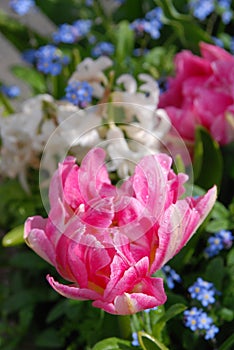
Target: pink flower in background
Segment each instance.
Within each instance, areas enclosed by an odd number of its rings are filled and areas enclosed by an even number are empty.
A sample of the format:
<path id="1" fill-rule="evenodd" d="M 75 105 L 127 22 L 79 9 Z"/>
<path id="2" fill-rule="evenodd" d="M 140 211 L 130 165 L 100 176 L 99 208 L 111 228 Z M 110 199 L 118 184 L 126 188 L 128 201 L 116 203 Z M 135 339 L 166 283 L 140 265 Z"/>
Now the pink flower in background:
<path id="1" fill-rule="evenodd" d="M 163 93 L 160 98 L 159 107 L 164 108 L 167 112 L 172 123 L 184 140 L 190 141 L 194 142 L 195 128 L 198 125 L 205 127 L 211 134 L 216 141 L 222 145 L 234 141 L 234 57 L 223 49 L 206 43 L 200 43 L 201 57 L 194 55 L 191 51 L 186 50 L 176 55 L 175 60 L 176 73 L 175 77 L 168 78 L 169 87 L 167 91 Z"/>
<path id="2" fill-rule="evenodd" d="M 82 300 L 93 300 L 93 306 L 103 309 L 107 312 L 114 314 L 131 314 L 165 303 L 166 297 L 163 286 L 163 279 L 151 276 L 158 270 L 184 246 L 209 213 L 216 199 L 216 187 L 212 188 L 205 195 L 198 198 L 188 197 L 184 199 L 179 199 L 184 192 L 183 184 L 187 179 L 187 175 L 183 174 L 176 175 L 171 168 L 172 162 L 171 158 L 164 154 L 150 155 L 143 158 L 136 167 L 134 174 L 118 187 L 111 184 L 104 162 L 105 154 L 104 149 L 96 148 L 91 150 L 83 160 L 80 167 L 75 162 L 75 158 L 67 157 L 59 166 L 51 181 L 49 195 L 51 208 L 47 219 L 37 216 L 28 218 L 25 224 L 25 239 L 28 245 L 39 255 L 54 266 L 62 277 L 72 283 L 62 284 L 54 280 L 52 276 L 47 276 L 48 281 L 54 289 L 65 297 Z"/>

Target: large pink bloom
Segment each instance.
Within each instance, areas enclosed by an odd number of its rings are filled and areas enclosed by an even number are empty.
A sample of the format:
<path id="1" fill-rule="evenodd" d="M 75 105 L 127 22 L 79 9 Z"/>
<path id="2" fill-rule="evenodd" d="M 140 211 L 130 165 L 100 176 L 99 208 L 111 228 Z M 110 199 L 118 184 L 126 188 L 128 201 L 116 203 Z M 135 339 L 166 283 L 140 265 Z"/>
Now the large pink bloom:
<path id="1" fill-rule="evenodd" d="M 223 49 L 206 43 L 200 43 L 201 57 L 197 56 L 186 50 L 176 55 L 175 60 L 176 74 L 174 78 L 169 78 L 169 87 L 167 91 L 162 94 L 160 98 L 159 107 L 165 108 L 173 124 L 183 139 L 194 142 L 195 130 L 196 125 L 200 125 L 208 129 L 215 140 L 222 145 L 234 141 L 234 57 Z"/>
<path id="2" fill-rule="evenodd" d="M 105 154 L 104 149 L 96 148 L 88 153 L 80 167 L 75 163 L 75 158 L 69 156 L 61 163 L 52 180 L 49 193 L 51 209 L 47 219 L 37 216 L 28 218 L 25 224 L 25 239 L 28 245 L 38 254 L 54 266 L 63 278 L 71 282 L 70 284 L 62 284 L 54 280 L 52 276 L 47 277 L 50 284 L 57 292 L 67 297 L 82 300 L 93 299 L 93 305 L 113 314 L 130 314 L 162 304 L 166 301 L 162 279 L 151 276 L 158 270 L 184 246 L 210 211 L 215 201 L 216 195 L 216 187 L 212 188 L 206 195 L 198 198 L 178 199 L 184 191 L 183 184 L 188 178 L 185 174 L 175 174 L 171 168 L 172 159 L 164 154 L 145 156 L 136 167 L 134 175 L 118 187 L 111 184 L 104 162 Z"/>

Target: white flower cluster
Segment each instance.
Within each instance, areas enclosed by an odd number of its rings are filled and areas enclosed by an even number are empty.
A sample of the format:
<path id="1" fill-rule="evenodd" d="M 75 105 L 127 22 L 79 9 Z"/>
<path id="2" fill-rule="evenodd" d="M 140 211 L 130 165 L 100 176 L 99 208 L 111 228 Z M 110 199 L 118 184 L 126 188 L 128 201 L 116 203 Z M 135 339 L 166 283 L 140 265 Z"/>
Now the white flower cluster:
<path id="1" fill-rule="evenodd" d="M 171 126 L 165 111 L 157 108 L 159 93 L 158 85 L 151 76 L 144 74 L 139 75 L 138 80 L 144 83 L 140 84 L 129 74 L 124 74 L 117 79 L 115 85 L 110 87 L 108 77 L 103 71 L 112 66 L 112 61 L 106 57 L 101 57 L 96 60 L 87 58 L 78 65 L 76 72 L 71 76 L 70 81 L 86 81 L 93 87 L 93 95 L 97 100 L 96 104 L 85 109 L 80 109 L 69 102 L 56 101 L 49 95 L 40 95 L 26 101 L 22 106 L 22 110 L 7 117 L 0 117 L 0 136 L 1 140 L 0 157 L 0 170 L 2 175 L 13 178 L 18 176 L 23 187 L 28 191 L 27 174 L 28 166 L 39 169 L 42 153 L 43 155 L 41 165 L 51 176 L 57 167 L 57 163 L 69 153 L 74 154 L 80 161 L 89 149 L 95 146 L 100 146 L 106 149 L 109 158 L 107 165 L 110 171 L 116 172 L 121 179 L 128 177 L 133 171 L 136 163 L 147 154 L 162 151 L 165 138 Z"/>

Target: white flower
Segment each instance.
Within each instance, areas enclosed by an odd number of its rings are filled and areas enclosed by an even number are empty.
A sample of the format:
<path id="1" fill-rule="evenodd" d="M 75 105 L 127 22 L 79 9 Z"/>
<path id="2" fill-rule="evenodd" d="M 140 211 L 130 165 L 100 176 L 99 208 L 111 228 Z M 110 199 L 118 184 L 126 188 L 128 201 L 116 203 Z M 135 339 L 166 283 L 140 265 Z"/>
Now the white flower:
<path id="1" fill-rule="evenodd" d="M 107 84 L 107 79 L 103 71 L 108 68 L 112 66 L 113 63 L 111 59 L 107 57 L 103 56 L 102 56 L 94 60 L 89 57 L 85 59 L 78 65 L 76 70 L 71 77 L 69 81 L 69 82 L 74 81 L 85 81 L 89 83 L 93 88 L 93 96 L 97 98 L 102 98 L 105 90 L 104 86 L 108 85 Z"/>
<path id="2" fill-rule="evenodd" d="M 39 156 L 43 149 L 44 145 L 47 140 L 48 136 L 45 126 L 42 128 L 44 115 L 42 106 L 43 102 L 53 103 L 53 98 L 49 95 L 39 95 L 24 102 L 22 106 L 22 111 L 4 118 L 0 116 L 0 136 L 2 144 L 0 155 L 0 169 L 2 174 L 11 178 L 19 177 L 22 186 L 27 192 L 29 189 L 26 178 L 26 170 L 28 166 L 39 168 Z M 43 134 L 42 131 L 46 133 L 46 138 Z M 50 126 L 50 133 L 52 130 Z"/>

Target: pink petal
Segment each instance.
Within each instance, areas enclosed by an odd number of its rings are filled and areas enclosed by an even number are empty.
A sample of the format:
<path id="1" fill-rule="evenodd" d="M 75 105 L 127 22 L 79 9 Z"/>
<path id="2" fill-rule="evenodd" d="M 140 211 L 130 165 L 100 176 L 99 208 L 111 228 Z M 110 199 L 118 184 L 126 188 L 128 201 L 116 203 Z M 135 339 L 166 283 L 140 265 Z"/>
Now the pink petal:
<path id="1" fill-rule="evenodd" d="M 84 198 L 87 204 L 92 198 L 96 198 L 100 197 L 99 191 L 104 184 L 110 184 L 108 173 L 105 166 L 105 151 L 100 148 L 95 148 L 90 151 L 82 161 L 80 169 L 79 168 L 78 183 L 79 187 L 81 190 L 82 197 Z"/>
<path id="2" fill-rule="evenodd" d="M 216 187 L 211 188 L 205 195 L 197 199 L 189 198 L 178 201 L 175 205 L 171 205 L 166 211 L 162 222 L 158 231 L 159 242 L 159 246 L 156 251 L 155 260 L 151 268 L 151 273 L 153 273 L 159 269 L 178 252 L 179 252 L 196 231 L 199 226 L 210 212 L 216 200 Z"/>
<path id="3" fill-rule="evenodd" d="M 26 220 L 24 228 L 24 238 L 26 242 L 29 246 L 32 249 L 40 256 L 48 262 L 53 265 L 55 265 L 56 264 L 55 249 L 53 244 L 49 239 L 45 230 L 48 219 L 45 219 L 39 216 L 34 216 L 36 217 L 30 217 Z"/>
<path id="4" fill-rule="evenodd" d="M 133 314 L 140 311 L 164 304 L 166 301 L 166 297 L 163 286 L 163 280 L 160 278 L 148 278 L 142 280 L 141 285 L 141 289 L 142 291 L 130 293 L 125 292 L 121 295 L 117 295 L 113 303 L 109 303 L 100 299 L 93 302 L 93 306 L 98 307 L 103 309 L 107 312 L 112 314 L 125 315 Z"/>
<path id="5" fill-rule="evenodd" d="M 232 55 L 225 50 L 217 46 L 213 45 L 203 42 L 202 41 L 199 45 L 202 56 L 207 60 L 211 62 L 218 60 L 234 61 L 234 59 Z"/>
<path id="6" fill-rule="evenodd" d="M 79 288 L 76 284 L 68 285 L 60 284 L 60 283 L 54 280 L 54 278 L 49 275 L 47 275 L 47 279 L 48 281 L 55 291 L 65 297 L 77 300 L 94 300 L 98 298 L 100 298 L 100 294 L 92 290 L 83 288 Z"/>

